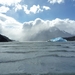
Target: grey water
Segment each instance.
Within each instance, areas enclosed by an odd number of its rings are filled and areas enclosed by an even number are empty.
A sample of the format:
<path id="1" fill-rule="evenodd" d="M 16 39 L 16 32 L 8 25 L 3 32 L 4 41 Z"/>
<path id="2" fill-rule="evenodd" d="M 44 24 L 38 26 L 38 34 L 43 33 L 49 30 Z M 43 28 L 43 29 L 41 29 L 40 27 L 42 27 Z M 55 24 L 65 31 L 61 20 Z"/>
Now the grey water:
<path id="1" fill-rule="evenodd" d="M 0 75 L 75 75 L 75 43 L 74 41 L 72 42 L 8 42 L 2 43 L 1 41 L 0 46 Z"/>

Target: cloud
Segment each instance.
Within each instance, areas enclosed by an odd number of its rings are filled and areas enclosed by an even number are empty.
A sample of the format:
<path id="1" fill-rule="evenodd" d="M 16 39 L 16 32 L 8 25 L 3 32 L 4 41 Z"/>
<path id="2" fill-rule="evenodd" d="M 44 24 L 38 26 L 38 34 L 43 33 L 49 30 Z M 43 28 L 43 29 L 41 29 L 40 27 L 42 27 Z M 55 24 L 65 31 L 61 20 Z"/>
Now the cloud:
<path id="1" fill-rule="evenodd" d="M 30 8 L 30 12 L 35 13 L 33 14 L 38 13 L 42 11 L 43 11 L 38 4 L 37 6 L 35 5 L 34 5 Z"/>
<path id="2" fill-rule="evenodd" d="M 5 6 L 1 6 L 0 9 L 0 13 L 6 13 L 9 9 L 9 8 Z"/>
<path id="3" fill-rule="evenodd" d="M 45 30 L 49 28 L 49 26 L 47 26 L 43 20 L 39 18 L 35 19 L 34 21 L 26 22 L 23 24 L 23 33 L 26 32 L 24 35 L 25 40 L 32 40 L 35 36 L 36 38 L 37 34 L 44 30 Z M 39 36 L 38 35 L 38 37 L 39 37 Z"/>
<path id="4" fill-rule="evenodd" d="M 17 11 L 22 9 L 22 5 L 20 4 L 22 0 L 0 0 L 0 5 L 1 5 L 0 9 L 0 13 L 7 13 L 8 12 L 9 14 L 10 10 L 12 13 L 14 10 L 14 13 L 17 12 Z M 10 12 L 10 14 L 11 14 L 11 13 Z"/>
<path id="5" fill-rule="evenodd" d="M 48 0 L 48 2 L 50 2 L 52 4 L 59 3 L 57 4 L 64 3 L 64 0 Z"/>
<path id="6" fill-rule="evenodd" d="M 51 38 L 53 37 L 62 36 L 69 36 L 71 33 L 71 35 L 75 35 L 75 20 L 65 19 L 61 19 L 57 18 L 53 20 L 43 20 L 39 18 L 36 19 L 32 21 L 26 22 L 22 23 L 24 24 L 20 23 L 14 19 L 3 14 L 0 14 L 0 33 L 5 35 L 12 39 L 22 41 L 29 41 L 33 40 L 38 41 L 36 40 L 40 41 L 38 40 L 42 41 L 46 41 Z"/>
<path id="7" fill-rule="evenodd" d="M 53 20 L 49 21 L 51 20 L 43 20 L 39 18 L 35 19 L 34 21 L 26 22 L 23 24 L 23 32 L 26 32 L 24 36 L 25 39 L 28 40 L 45 40 L 45 41 L 53 37 L 62 36 L 68 36 L 75 35 L 74 31 L 75 33 L 75 27 L 74 29 L 75 25 L 75 21 L 73 20 L 65 19 L 61 19 L 57 18 Z"/>
<path id="8" fill-rule="evenodd" d="M 21 36 L 21 34 L 22 24 L 18 22 L 14 19 L 3 14 L 0 14 L 0 34 L 3 34 L 7 36 L 12 39 L 19 40 Z"/>
<path id="9" fill-rule="evenodd" d="M 43 9 L 48 10 L 52 9 L 51 8 L 47 6 L 43 6 Z"/>
<path id="10" fill-rule="evenodd" d="M 24 11 L 26 14 L 34 13 L 35 14 L 43 11 L 40 7 L 39 5 L 34 5 L 31 7 L 29 8 L 31 9 L 28 9 L 28 5 L 23 5 Z"/>
<path id="11" fill-rule="evenodd" d="M 16 4 L 14 8 L 15 10 L 16 13 L 17 11 L 22 9 L 22 5 L 18 4 L 17 5 Z"/>
<path id="12" fill-rule="evenodd" d="M 24 12 L 27 14 L 29 14 L 33 13 L 34 14 L 42 12 L 45 10 L 50 10 L 51 8 L 47 6 L 34 5 L 31 7 L 29 8 L 31 9 L 28 9 L 28 5 L 23 5 L 22 7 L 24 8 Z"/>
<path id="13" fill-rule="evenodd" d="M 74 31 L 75 33 L 75 20 L 66 19 L 62 19 L 56 18 L 58 19 L 53 20 L 53 23 L 55 23 L 55 27 L 56 26 L 61 30 L 69 33 L 75 35 Z"/>
<path id="14" fill-rule="evenodd" d="M 51 8 L 47 6 L 40 6 L 39 4 L 37 5 L 33 4 L 30 8 L 30 6 L 23 3 L 22 0 L 0 0 L 1 7 L 0 8 L 0 13 L 7 13 L 8 10 L 10 11 L 8 13 L 12 14 L 10 13 L 13 11 L 15 12 L 13 13 L 18 13 L 18 9 L 20 11 L 21 9 L 23 13 L 23 11 L 27 14 L 35 14 L 45 11 L 45 10 L 49 10 Z M 25 1 L 24 0 L 24 2 L 25 2 Z"/>
<path id="15" fill-rule="evenodd" d="M 14 5 L 15 5 L 21 2 L 21 0 L 0 0 L 0 4 L 9 6 Z"/>
<path id="16" fill-rule="evenodd" d="M 24 12 L 27 14 L 30 14 L 30 10 L 28 10 L 28 5 L 24 5 L 23 8 L 24 8 Z"/>

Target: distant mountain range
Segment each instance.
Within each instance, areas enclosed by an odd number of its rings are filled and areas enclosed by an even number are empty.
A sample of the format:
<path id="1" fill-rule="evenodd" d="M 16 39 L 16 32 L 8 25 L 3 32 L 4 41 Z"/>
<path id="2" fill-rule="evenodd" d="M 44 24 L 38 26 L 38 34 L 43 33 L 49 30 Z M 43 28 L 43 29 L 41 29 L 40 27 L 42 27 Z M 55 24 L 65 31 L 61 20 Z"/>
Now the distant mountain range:
<path id="1" fill-rule="evenodd" d="M 42 31 L 41 32 L 36 34 L 37 35 L 31 38 L 30 37 L 30 41 L 46 41 L 53 38 L 60 37 L 69 37 L 74 36 L 69 33 L 64 31 L 62 31 L 55 27 L 51 27 L 53 28 Z"/>
<path id="2" fill-rule="evenodd" d="M 43 30 L 39 33 L 36 34 L 36 36 L 30 37 L 31 38 L 27 41 L 46 41 L 50 39 L 58 37 L 62 37 L 68 41 L 75 41 L 75 36 L 74 36 L 67 32 L 61 30 L 55 27 L 53 27 L 49 29 L 43 31 Z M 7 42 L 14 41 L 5 36 L 0 34 L 0 42 Z"/>

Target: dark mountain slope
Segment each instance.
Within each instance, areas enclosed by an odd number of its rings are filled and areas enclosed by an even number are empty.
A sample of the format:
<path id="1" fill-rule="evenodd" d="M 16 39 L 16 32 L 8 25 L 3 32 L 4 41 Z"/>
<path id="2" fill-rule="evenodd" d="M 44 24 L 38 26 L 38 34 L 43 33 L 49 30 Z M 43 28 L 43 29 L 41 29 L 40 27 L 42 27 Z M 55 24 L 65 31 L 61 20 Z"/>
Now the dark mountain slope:
<path id="1" fill-rule="evenodd" d="M 0 34 L 0 42 L 8 42 L 12 41 L 12 40 L 5 36 Z"/>
<path id="2" fill-rule="evenodd" d="M 64 37 L 64 39 L 66 39 L 68 41 L 75 41 L 75 36 L 71 36 L 73 37 Z"/>

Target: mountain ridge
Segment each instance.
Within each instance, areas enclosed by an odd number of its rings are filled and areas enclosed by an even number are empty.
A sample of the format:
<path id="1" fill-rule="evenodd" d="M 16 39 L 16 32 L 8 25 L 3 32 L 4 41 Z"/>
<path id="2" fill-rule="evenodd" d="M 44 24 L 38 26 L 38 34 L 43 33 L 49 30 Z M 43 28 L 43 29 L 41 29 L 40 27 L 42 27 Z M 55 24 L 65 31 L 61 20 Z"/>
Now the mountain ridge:
<path id="1" fill-rule="evenodd" d="M 35 40 L 40 41 L 46 41 L 53 38 L 60 37 L 69 37 L 74 36 L 69 33 L 64 31 L 62 31 L 57 28 L 53 27 L 53 28 L 43 31 L 41 31 L 41 32 L 36 34 L 36 36 L 32 37 L 31 37 L 29 41 L 37 41 Z"/>
<path id="2" fill-rule="evenodd" d="M 1 34 L 0 35 L 0 42 L 7 42 L 14 41 L 5 36 Z"/>

